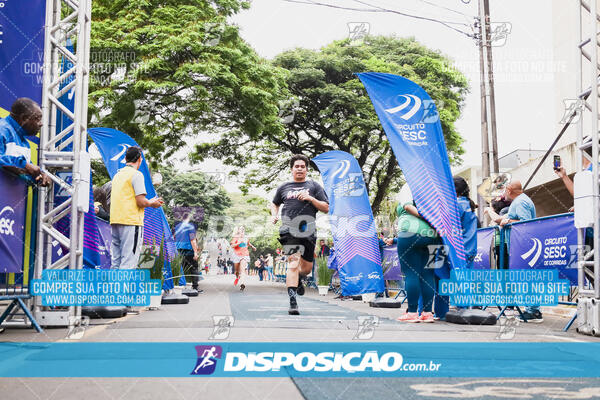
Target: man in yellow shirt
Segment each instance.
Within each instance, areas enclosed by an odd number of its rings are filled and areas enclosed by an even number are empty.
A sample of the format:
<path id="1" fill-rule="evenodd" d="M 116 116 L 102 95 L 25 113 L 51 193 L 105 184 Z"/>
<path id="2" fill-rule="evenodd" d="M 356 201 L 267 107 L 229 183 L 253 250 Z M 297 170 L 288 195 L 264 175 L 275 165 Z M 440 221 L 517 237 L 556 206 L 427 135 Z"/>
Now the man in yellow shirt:
<path id="1" fill-rule="evenodd" d="M 161 198 L 147 199 L 144 178 L 143 174 L 138 170 L 142 162 L 142 151 L 138 146 L 128 147 L 125 157 L 126 166 L 118 171 L 112 179 L 112 185 L 110 211 L 110 222 L 112 231 L 111 252 L 111 269 L 130 269 L 137 268 L 141 249 L 144 214 L 144 208 L 149 207 L 157 208 L 165 204 Z"/>

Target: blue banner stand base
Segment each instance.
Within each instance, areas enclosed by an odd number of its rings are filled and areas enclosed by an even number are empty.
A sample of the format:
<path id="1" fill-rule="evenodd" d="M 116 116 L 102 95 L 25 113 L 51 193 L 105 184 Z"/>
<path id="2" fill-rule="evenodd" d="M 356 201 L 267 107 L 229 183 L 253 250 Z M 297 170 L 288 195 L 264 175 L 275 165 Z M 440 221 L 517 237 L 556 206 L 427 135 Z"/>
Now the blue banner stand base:
<path id="1" fill-rule="evenodd" d="M 0 296 L 0 300 L 12 300 L 12 301 L 0 317 L 0 326 L 4 321 L 11 313 L 16 306 L 20 307 L 31 322 L 35 330 L 39 333 L 43 333 L 43 330 L 34 318 L 26 304 L 24 303 L 23 299 L 28 299 L 32 297 L 29 295 L 12 295 L 8 296 Z"/>

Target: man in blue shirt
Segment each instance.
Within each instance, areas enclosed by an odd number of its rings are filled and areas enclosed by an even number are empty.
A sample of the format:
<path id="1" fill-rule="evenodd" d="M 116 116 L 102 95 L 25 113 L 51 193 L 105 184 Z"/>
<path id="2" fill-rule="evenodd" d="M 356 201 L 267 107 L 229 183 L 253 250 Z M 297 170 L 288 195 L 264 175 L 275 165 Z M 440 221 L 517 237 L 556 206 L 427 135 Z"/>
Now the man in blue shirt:
<path id="1" fill-rule="evenodd" d="M 507 199 L 512 200 L 512 201 L 507 214 L 503 217 L 499 217 L 496 221 L 499 225 L 504 226 L 513 222 L 529 220 L 536 218 L 536 213 L 535 206 L 531 199 L 523 192 L 521 181 L 513 180 L 506 188 L 505 195 Z M 539 323 L 543 322 L 543 318 L 538 306 L 528 306 L 520 319 L 526 319 L 528 322 Z"/>
<path id="2" fill-rule="evenodd" d="M 49 177 L 44 174 L 39 167 L 31 163 L 31 152 L 29 144 L 25 136 L 37 134 L 42 126 L 42 111 L 38 104 L 29 98 L 19 98 L 12 104 L 10 115 L 3 119 L 0 119 L 0 166 L 1 166 L 19 175 L 24 173 L 29 175 L 42 185 L 47 186 L 50 182 Z"/>
<path id="3" fill-rule="evenodd" d="M 198 261 L 199 253 L 196 240 L 196 228 L 193 223 L 190 222 L 191 216 L 190 214 L 185 216 L 184 221 L 180 222 L 175 228 L 175 235 L 176 247 L 179 253 L 183 256 L 182 265 L 183 272 L 187 276 L 191 276 L 192 288 L 198 290 Z"/>

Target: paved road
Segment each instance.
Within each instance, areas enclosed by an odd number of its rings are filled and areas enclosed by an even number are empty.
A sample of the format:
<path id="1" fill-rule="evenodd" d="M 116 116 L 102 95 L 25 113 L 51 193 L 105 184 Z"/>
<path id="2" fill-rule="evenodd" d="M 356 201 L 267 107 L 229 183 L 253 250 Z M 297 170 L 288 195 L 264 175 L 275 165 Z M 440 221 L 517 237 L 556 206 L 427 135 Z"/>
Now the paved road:
<path id="1" fill-rule="evenodd" d="M 281 283 L 259 282 L 252 276 L 245 291 L 241 292 L 232 285 L 232 276 L 209 275 L 201 284 L 205 292 L 185 305 L 169 305 L 155 311 L 145 311 L 116 320 L 93 320 L 81 341 L 123 342 L 133 341 L 148 342 L 181 342 L 202 343 L 208 341 L 214 330 L 213 316 L 233 316 L 234 324 L 226 340 L 240 342 L 280 342 L 293 341 L 344 342 L 356 340 L 360 317 L 377 316 L 380 322 L 370 340 L 385 342 L 425 342 L 429 341 L 486 342 L 497 341 L 499 326 L 471 327 L 437 322 L 433 324 L 401 324 L 394 320 L 404 309 L 375 309 L 360 301 L 340 301 L 331 294 L 323 298 L 310 289 L 299 301 L 301 316 L 288 316 L 285 289 Z M 583 399 L 600 398 L 600 381 L 593 379 L 386 379 L 349 378 L 345 379 L 233 378 L 175 378 L 163 379 L 65 378 L 57 379 L 0 379 L 0 398 L 5 399 L 199 399 L 363 399 L 367 398 L 412 399 L 505 399 L 510 398 L 533 399 Z M 578 335 L 572 330 L 566 333 L 561 330 L 569 316 L 554 315 L 547 309 L 544 324 L 519 324 L 512 340 L 526 342 L 551 342 L 600 341 L 596 338 Z M 10 329 L 0 335 L 0 341 L 27 342 L 47 342 L 66 341 L 67 329 L 46 329 L 45 334 L 37 334 L 30 330 Z"/>

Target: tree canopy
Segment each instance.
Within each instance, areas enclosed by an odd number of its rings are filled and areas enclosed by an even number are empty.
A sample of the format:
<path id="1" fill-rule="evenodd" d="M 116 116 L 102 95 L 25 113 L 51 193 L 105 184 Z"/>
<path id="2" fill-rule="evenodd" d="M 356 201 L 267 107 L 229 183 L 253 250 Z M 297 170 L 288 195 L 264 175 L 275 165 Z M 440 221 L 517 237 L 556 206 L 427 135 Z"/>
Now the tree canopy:
<path id="1" fill-rule="evenodd" d="M 243 133 L 228 135 L 227 139 L 217 144 L 207 144 L 198 148 L 199 155 L 224 155 L 241 167 L 248 158 L 261 166 L 246 175 L 246 185 L 269 185 L 279 182 L 281 170 L 287 171 L 285 154 L 301 153 L 311 157 L 330 150 L 343 150 L 355 156 L 364 173 L 374 212 L 378 210 L 387 193 L 398 188 L 402 182 L 400 170 L 366 91 L 354 73 L 373 71 L 397 74 L 409 78 L 423 87 L 437 104 L 450 160 L 455 164 L 463 153 L 462 138 L 453 126 L 459 116 L 463 100 L 467 90 L 467 80 L 460 72 L 448 67 L 450 61 L 437 51 L 430 50 L 411 38 L 406 39 L 378 36 L 367 37 L 361 45 L 352 45 L 349 39 L 335 42 L 319 50 L 296 49 L 281 53 L 273 61 L 274 66 L 287 70 L 286 81 L 290 96 L 280 104 L 280 116 L 286 130 L 266 130 L 252 143 L 247 143 L 248 136 Z"/>
<path id="2" fill-rule="evenodd" d="M 90 126 L 106 126 L 126 132 L 151 154 L 154 161 L 166 159 L 175 151 L 190 142 L 190 138 L 202 141 L 202 135 L 243 133 L 246 142 L 253 140 L 259 135 L 280 134 L 281 126 L 277 114 L 278 94 L 285 85 L 282 72 L 258 56 L 253 49 L 240 38 L 237 27 L 227 23 L 228 17 L 250 6 L 248 1 L 236 0 L 93 0 L 90 64 L 91 71 L 89 101 Z"/>
<path id="3" fill-rule="evenodd" d="M 206 232 L 211 218 L 225 215 L 225 211 L 231 206 L 231 199 L 223 187 L 212 177 L 200 172 L 193 172 L 178 174 L 171 168 L 163 168 L 161 171 L 164 183 L 157 188 L 157 192 L 164 200 L 167 207 L 165 207 L 167 219 L 172 228 L 186 216 L 187 212 L 191 214 L 192 220 L 200 231 Z"/>

